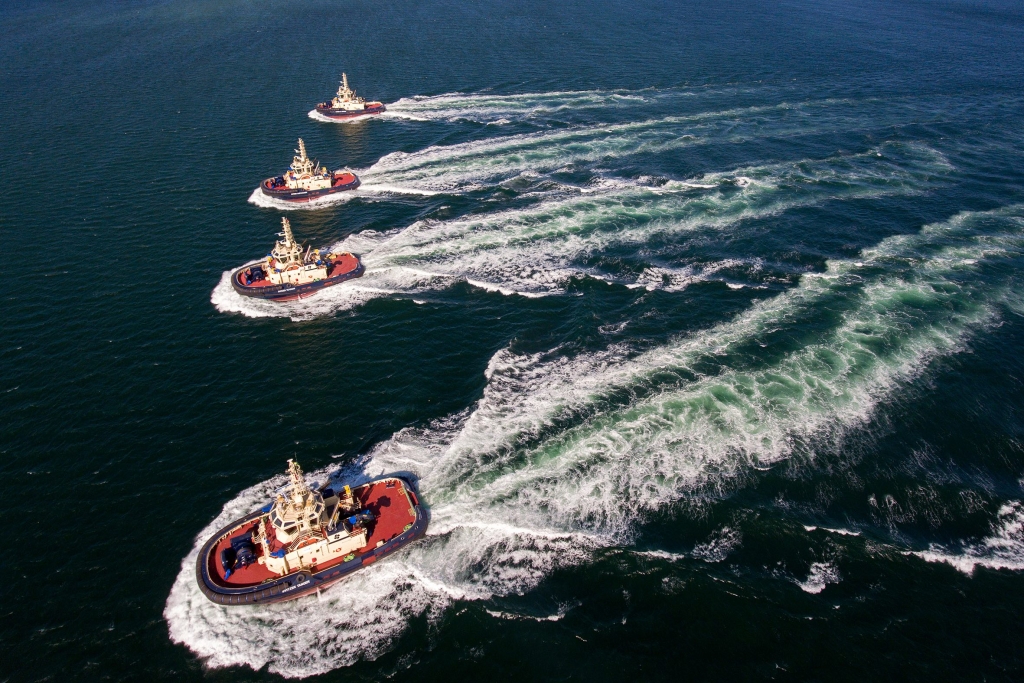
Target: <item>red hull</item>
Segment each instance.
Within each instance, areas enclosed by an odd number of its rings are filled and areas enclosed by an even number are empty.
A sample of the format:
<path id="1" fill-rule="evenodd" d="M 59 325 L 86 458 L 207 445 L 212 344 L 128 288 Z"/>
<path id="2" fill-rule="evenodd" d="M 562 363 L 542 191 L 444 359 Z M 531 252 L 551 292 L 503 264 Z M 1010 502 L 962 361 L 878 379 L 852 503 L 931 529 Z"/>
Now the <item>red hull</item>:
<path id="1" fill-rule="evenodd" d="M 267 178 L 261 183 L 260 188 L 263 194 L 271 198 L 292 202 L 308 202 L 332 194 L 357 189 L 361 183 L 355 174 L 348 172 L 339 172 L 333 175 L 331 187 L 317 190 L 307 190 L 291 189 L 286 187 L 281 177 Z"/>
<path id="2" fill-rule="evenodd" d="M 358 258 L 354 254 L 344 253 L 334 259 L 328 269 L 327 279 L 300 285 L 282 285 L 274 284 L 265 279 L 252 280 L 254 268 L 262 270 L 263 264 L 258 264 L 237 270 L 232 275 L 231 280 L 234 290 L 242 295 L 282 302 L 292 301 L 311 296 L 323 289 L 361 276 L 364 269 Z"/>
<path id="3" fill-rule="evenodd" d="M 386 107 L 380 102 L 375 102 L 367 103 L 366 108 L 358 111 L 338 110 L 334 109 L 328 102 L 321 103 L 316 106 L 316 111 L 326 117 L 336 120 L 343 120 L 357 118 L 364 116 L 368 116 L 377 115 L 386 111 Z"/>

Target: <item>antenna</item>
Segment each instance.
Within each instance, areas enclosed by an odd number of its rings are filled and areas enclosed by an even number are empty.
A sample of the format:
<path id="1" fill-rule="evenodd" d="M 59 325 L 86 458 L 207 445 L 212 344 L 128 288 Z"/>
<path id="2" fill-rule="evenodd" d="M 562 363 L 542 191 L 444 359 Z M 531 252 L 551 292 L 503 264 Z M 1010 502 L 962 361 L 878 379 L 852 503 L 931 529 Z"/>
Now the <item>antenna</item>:
<path id="1" fill-rule="evenodd" d="M 344 102 L 352 101 L 355 93 L 349 87 L 347 79 L 347 74 L 343 72 L 342 77 L 341 85 L 339 88 L 337 95 L 338 99 Z"/>
<path id="2" fill-rule="evenodd" d="M 297 503 L 304 502 L 305 498 L 311 491 L 306 484 L 301 468 L 295 460 L 288 459 L 289 473 L 292 486 L 292 494 L 293 500 Z"/>
<path id="3" fill-rule="evenodd" d="M 295 243 L 289 220 L 285 217 L 282 217 L 283 233 L 284 238 L 285 236 L 285 246 L 289 247 Z M 295 467 L 298 467 L 297 463 Z"/>

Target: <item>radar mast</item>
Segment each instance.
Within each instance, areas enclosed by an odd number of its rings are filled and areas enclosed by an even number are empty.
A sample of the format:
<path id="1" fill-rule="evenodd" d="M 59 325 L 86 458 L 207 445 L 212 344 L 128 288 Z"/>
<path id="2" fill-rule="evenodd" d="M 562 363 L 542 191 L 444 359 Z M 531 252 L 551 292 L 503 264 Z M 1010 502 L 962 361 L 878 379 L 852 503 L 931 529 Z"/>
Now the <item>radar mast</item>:
<path id="1" fill-rule="evenodd" d="M 277 263 L 276 267 L 282 270 L 293 263 L 301 265 L 303 263 L 302 252 L 302 246 L 296 243 L 289 221 L 286 217 L 282 217 L 283 232 L 279 233 L 284 239 L 276 242 L 271 254 Z M 299 470 L 299 475 L 301 480 L 301 470 Z M 294 473 L 292 473 L 294 483 Z M 299 466 L 295 464 L 296 469 Z M 290 464 L 290 471 L 292 472 Z"/>
<path id="2" fill-rule="evenodd" d="M 297 176 L 312 175 L 319 172 L 320 168 L 318 163 L 316 163 L 308 157 L 303 139 L 298 138 L 299 149 L 295 150 L 296 154 L 291 165 L 291 169 Z"/>
<path id="3" fill-rule="evenodd" d="M 296 461 L 289 459 L 290 483 L 287 488 L 287 495 L 279 493 L 271 509 L 270 520 L 274 528 L 277 539 L 285 543 L 289 543 L 321 528 L 325 505 L 322 495 L 317 491 L 312 491 L 306 483 L 301 469 Z"/>
<path id="4" fill-rule="evenodd" d="M 347 74 L 343 72 L 342 77 L 341 85 L 336 96 L 343 101 L 350 101 L 354 99 L 355 92 L 349 87 L 347 80 Z"/>

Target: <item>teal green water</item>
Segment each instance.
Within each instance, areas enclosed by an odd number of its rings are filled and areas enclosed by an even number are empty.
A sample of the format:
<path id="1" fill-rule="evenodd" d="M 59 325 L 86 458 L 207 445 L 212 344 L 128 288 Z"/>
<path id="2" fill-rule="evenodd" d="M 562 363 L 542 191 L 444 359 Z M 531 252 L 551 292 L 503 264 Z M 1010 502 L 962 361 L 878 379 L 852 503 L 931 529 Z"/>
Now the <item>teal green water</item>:
<path id="1" fill-rule="evenodd" d="M 1024 364 L 1024 51 L 1024 12 L 1013 2 L 709 3 L 297 2 L 186 0 L 179 2 L 24 3 L 0 9 L 0 150 L 6 182 L 0 224 L 6 268 L 0 353 L 0 444 L 7 550 L 0 568 L 0 680 L 383 680 L 1020 680 L 1024 596 Z M 265 503 L 293 456 L 313 478 L 402 472 L 415 479 L 432 516 L 427 538 L 317 597 L 252 609 L 215 607 L 195 587 L 194 553 L 216 527 Z M 239 298 L 226 274 L 269 249 L 285 214 L 302 242 L 356 251 L 368 269 L 361 279 L 287 305 Z M 260 180 L 285 168 L 299 136 L 325 165 L 352 168 L 364 182 L 358 191 L 308 207 L 278 206 L 253 193 Z M 389 113 L 373 120 L 329 124 L 307 113 L 335 90 L 342 69 L 361 95 L 386 102 Z"/>

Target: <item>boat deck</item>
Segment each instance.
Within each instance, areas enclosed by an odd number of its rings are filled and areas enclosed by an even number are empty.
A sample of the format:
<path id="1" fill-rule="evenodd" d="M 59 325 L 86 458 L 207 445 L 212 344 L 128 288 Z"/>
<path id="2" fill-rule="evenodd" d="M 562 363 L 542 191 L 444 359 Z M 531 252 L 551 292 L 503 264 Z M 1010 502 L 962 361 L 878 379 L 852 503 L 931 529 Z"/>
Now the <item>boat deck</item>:
<path id="1" fill-rule="evenodd" d="M 344 253 L 335 258 L 328 270 L 328 278 L 331 278 L 350 273 L 358 269 L 359 265 L 359 259 L 351 253 Z M 255 288 L 274 287 L 279 286 L 267 279 L 255 281 L 246 284 L 243 279 L 246 269 L 242 268 L 234 276 L 240 286 L 247 288 Z"/>
<path id="2" fill-rule="evenodd" d="M 355 271 L 359 266 L 359 259 L 351 253 L 344 253 L 333 260 L 333 265 L 328 272 L 328 277 L 334 277 Z"/>
<path id="3" fill-rule="evenodd" d="M 379 101 L 369 102 L 364 102 L 364 109 L 347 109 L 334 107 L 333 101 L 327 101 L 316 104 L 316 109 L 322 113 L 338 116 L 351 116 L 353 117 L 370 114 L 377 114 L 384 110 L 383 103 Z"/>
<path id="4" fill-rule="evenodd" d="M 332 187 L 337 187 L 351 184 L 357 180 L 357 178 L 353 173 L 347 172 L 334 174 L 332 185 Z"/>
<path id="5" fill-rule="evenodd" d="M 360 509 L 370 510 L 376 519 L 369 531 L 366 545 L 355 552 L 357 556 L 373 551 L 377 547 L 403 533 L 407 525 L 415 523 L 416 519 L 415 509 L 411 506 L 403 482 L 397 479 L 389 479 L 352 489 L 360 504 Z M 258 524 L 258 519 L 234 530 L 218 543 L 208 559 L 211 578 L 223 585 L 237 588 L 256 585 L 279 577 L 257 562 L 236 571 L 226 579 L 220 563 L 220 552 L 229 547 L 231 538 L 252 534 Z M 268 523 L 268 541 L 272 553 L 283 546 L 274 535 L 272 526 Z M 341 563 L 345 559 L 339 558 L 319 566 L 315 571 L 319 571 Z M 255 551 L 258 558 L 263 553 L 258 546 Z"/>

